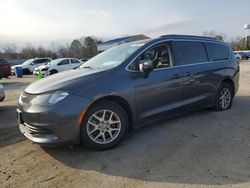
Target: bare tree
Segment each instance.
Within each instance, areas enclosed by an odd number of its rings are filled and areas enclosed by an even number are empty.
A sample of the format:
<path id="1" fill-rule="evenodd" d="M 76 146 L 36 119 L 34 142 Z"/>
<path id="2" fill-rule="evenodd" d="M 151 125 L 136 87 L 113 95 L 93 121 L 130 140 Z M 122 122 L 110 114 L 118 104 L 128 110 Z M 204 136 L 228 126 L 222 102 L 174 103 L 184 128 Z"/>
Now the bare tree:
<path id="1" fill-rule="evenodd" d="M 18 54 L 17 53 L 17 48 L 15 44 L 6 44 L 2 47 L 3 51 L 4 57 L 8 59 L 13 59 L 17 58 Z"/>
<path id="2" fill-rule="evenodd" d="M 214 38 L 219 40 L 226 41 L 228 37 L 227 36 L 225 33 L 218 33 L 213 30 L 209 31 L 205 31 L 203 32 L 203 36 Z"/>
<path id="3" fill-rule="evenodd" d="M 70 57 L 70 52 L 68 47 L 60 46 L 57 51 L 57 56 L 61 58 Z"/>
<path id="4" fill-rule="evenodd" d="M 232 39 L 230 43 L 233 49 L 237 51 L 242 50 L 248 50 L 250 49 L 249 44 L 250 43 L 246 44 L 246 39 L 239 36 L 237 37 L 233 39 Z M 250 40 L 249 38 L 248 42 Z"/>
<path id="5" fill-rule="evenodd" d="M 46 47 L 46 48 L 42 46 L 36 47 L 31 44 L 26 44 L 26 46 L 22 48 L 18 51 L 18 50 L 15 44 L 7 44 L 3 46 L 2 45 L 2 49 L 0 53 L 1 57 L 9 59 L 29 59 L 39 57 L 49 57 L 54 59 L 60 57 L 65 57 L 86 58 L 90 58 L 96 55 L 97 55 L 97 43 L 101 43 L 101 39 L 98 39 L 92 36 L 87 36 L 89 37 L 81 37 L 83 38 L 73 40 L 70 44 L 71 45 L 66 44 L 65 46 L 61 46 L 57 47 L 55 43 L 52 43 L 50 47 Z"/>

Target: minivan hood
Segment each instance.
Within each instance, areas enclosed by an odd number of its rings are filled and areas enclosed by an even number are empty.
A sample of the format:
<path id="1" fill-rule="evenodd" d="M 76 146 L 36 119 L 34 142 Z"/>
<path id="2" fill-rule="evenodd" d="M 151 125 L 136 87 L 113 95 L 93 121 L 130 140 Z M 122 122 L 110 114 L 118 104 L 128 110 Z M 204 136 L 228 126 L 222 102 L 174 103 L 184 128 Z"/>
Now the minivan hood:
<path id="1" fill-rule="evenodd" d="M 85 86 L 87 86 L 92 83 L 98 81 L 103 77 L 108 74 L 111 70 L 91 69 L 74 69 L 76 70 L 63 71 L 65 72 L 58 73 L 34 82 L 34 83 L 30 84 L 24 91 L 30 94 L 38 94 L 55 91 L 62 90 L 68 90 L 73 93 L 78 94 L 80 95 Z"/>

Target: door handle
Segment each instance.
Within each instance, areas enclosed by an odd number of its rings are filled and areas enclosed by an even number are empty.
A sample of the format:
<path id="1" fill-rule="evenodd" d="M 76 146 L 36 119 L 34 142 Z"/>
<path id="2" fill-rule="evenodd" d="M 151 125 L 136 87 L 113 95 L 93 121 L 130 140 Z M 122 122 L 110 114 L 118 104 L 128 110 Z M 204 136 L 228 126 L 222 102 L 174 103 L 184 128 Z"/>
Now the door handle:
<path id="1" fill-rule="evenodd" d="M 172 77 L 175 79 L 177 79 L 183 77 L 192 77 L 193 75 L 193 73 L 189 72 L 186 73 L 181 75 L 180 74 L 176 74 Z"/>
<path id="2" fill-rule="evenodd" d="M 183 74 L 183 77 L 192 77 L 193 75 L 194 74 L 190 72 L 186 72 L 188 73 Z"/>
<path id="3" fill-rule="evenodd" d="M 176 79 L 183 77 L 179 74 L 176 74 L 172 77 L 175 79 Z"/>

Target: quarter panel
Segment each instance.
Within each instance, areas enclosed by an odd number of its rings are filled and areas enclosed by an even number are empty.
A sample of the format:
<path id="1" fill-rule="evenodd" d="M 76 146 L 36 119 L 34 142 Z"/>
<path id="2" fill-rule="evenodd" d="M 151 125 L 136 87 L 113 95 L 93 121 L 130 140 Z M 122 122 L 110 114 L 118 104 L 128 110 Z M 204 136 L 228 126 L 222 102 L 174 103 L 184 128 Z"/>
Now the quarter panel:
<path id="1" fill-rule="evenodd" d="M 240 73 L 240 69 L 239 65 L 235 59 L 236 58 L 231 58 L 231 59 L 227 61 L 223 61 L 219 62 L 216 63 L 221 77 L 220 76 L 220 81 L 217 86 L 218 88 L 219 86 L 223 80 L 227 79 L 231 79 L 233 81 L 234 85 L 235 94 L 237 93 L 239 85 Z"/>
<path id="2" fill-rule="evenodd" d="M 195 64 L 182 67 L 182 74 L 186 74 L 188 73 L 192 74 L 190 76 L 186 76 L 184 77 L 183 88 L 183 100 L 186 101 L 190 101 L 190 106 L 208 106 L 213 104 L 213 100 L 216 94 L 218 82 L 219 84 L 221 79 L 221 74 L 216 64 L 212 62 L 208 62 L 210 63 Z"/>

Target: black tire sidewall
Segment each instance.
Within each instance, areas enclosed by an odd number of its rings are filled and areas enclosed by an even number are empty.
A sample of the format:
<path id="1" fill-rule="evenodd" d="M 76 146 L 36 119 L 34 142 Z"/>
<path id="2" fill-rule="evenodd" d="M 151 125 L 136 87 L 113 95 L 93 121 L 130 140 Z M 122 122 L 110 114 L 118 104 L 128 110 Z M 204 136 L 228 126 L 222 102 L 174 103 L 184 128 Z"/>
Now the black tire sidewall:
<path id="1" fill-rule="evenodd" d="M 23 74 L 26 75 L 27 75 L 31 74 L 30 70 L 28 68 L 24 68 L 26 69 L 23 69 Z"/>
<path id="2" fill-rule="evenodd" d="M 52 75 L 58 73 L 58 71 L 53 69 L 54 70 L 51 70 L 49 75 Z"/>
<path id="3" fill-rule="evenodd" d="M 216 96 L 215 105 L 215 110 L 220 111 L 222 111 L 227 110 L 231 108 L 234 96 L 233 91 L 233 89 L 230 84 L 226 83 L 222 83 L 218 89 Z M 231 96 L 231 100 L 229 106 L 225 109 L 222 108 L 220 104 L 220 95 L 221 91 L 225 88 L 228 88 L 230 92 Z"/>
<path id="4" fill-rule="evenodd" d="M 129 124 L 128 118 L 126 113 L 121 106 L 114 102 L 106 100 L 94 104 L 92 107 L 91 106 L 88 110 L 85 115 L 82 122 L 80 131 L 81 133 L 81 143 L 85 146 L 90 149 L 103 150 L 111 149 L 115 147 L 117 145 L 123 140 L 127 133 L 128 132 Z M 113 141 L 109 143 L 105 144 L 100 144 L 96 143 L 88 137 L 87 130 L 86 126 L 88 121 L 92 114 L 100 110 L 101 110 L 105 109 L 110 110 L 114 112 L 119 116 L 121 123 L 121 129 L 119 134 L 117 138 Z"/>

